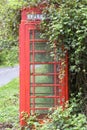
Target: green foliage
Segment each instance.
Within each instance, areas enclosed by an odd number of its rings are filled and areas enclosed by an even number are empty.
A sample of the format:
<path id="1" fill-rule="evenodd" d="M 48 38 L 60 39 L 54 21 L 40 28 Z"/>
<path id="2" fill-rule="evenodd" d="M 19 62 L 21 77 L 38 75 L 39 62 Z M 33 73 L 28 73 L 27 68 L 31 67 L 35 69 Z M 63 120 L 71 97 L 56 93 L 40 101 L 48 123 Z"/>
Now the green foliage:
<path id="1" fill-rule="evenodd" d="M 49 120 L 47 121 L 46 122 L 42 127 L 40 130 L 50 130 L 48 129 L 53 130 L 86 130 L 87 128 L 87 119 L 85 115 L 80 113 L 79 114 L 79 110 L 80 110 L 78 106 L 80 105 L 80 106 L 81 108 L 81 104 L 79 104 L 79 101 L 78 103 L 79 99 L 80 101 L 79 96 L 81 96 L 79 93 L 76 98 L 74 97 L 75 98 L 71 98 L 70 104 L 66 104 L 66 107 L 63 109 L 62 107 L 58 107 L 52 114 L 49 114 Z"/>
<path id="2" fill-rule="evenodd" d="M 49 115 L 51 116 L 49 117 L 51 121 L 50 122 L 46 122 L 45 126 L 44 124 L 43 127 L 39 130 L 50 130 L 48 129 L 53 130 L 86 130 L 87 128 L 86 119 L 85 115 L 81 114 L 75 115 L 77 114 L 72 114 L 72 112 L 73 106 L 69 108 L 67 108 L 64 110 L 60 107 L 55 110 L 52 114 L 53 115 Z"/>
<path id="3" fill-rule="evenodd" d="M 18 125 L 19 121 L 18 122 L 19 118 L 19 112 L 18 103 L 19 105 L 18 101 L 19 103 L 18 99 L 19 95 L 18 97 L 18 79 L 16 79 L 12 81 L 6 85 L 0 88 L 0 123 L 8 124 L 8 127 L 10 123 L 11 124 L 13 128 L 11 128 L 11 130 L 15 129 L 16 126 L 18 129 L 19 123 Z"/>
<path id="4" fill-rule="evenodd" d="M 84 71 L 86 71 L 87 67 L 87 63 L 86 61 L 84 65 L 85 58 L 87 55 L 87 35 L 87 1 L 82 2 L 80 1 L 73 0 L 73 1 L 68 0 L 62 1 L 56 0 L 56 2 L 49 0 L 49 3 L 47 8 L 46 6 L 45 13 L 46 13 L 48 18 L 49 18 L 49 21 L 44 21 L 43 26 L 45 28 L 45 32 L 44 35 L 49 38 L 49 42 L 51 47 L 52 48 L 56 47 L 53 45 L 56 44 L 57 49 L 57 53 L 59 57 L 60 56 L 68 50 L 69 54 L 70 66 L 70 71 L 74 71 L 77 72 L 81 70 Z M 64 46 L 65 51 L 60 48 L 63 46 Z M 55 41 L 56 43 L 54 43 Z"/>
<path id="5" fill-rule="evenodd" d="M 32 114 L 29 116 L 26 112 L 22 112 L 23 119 L 22 117 L 22 119 L 26 121 L 26 126 L 24 126 L 24 130 L 31 130 L 39 126 L 39 124 L 37 116 L 38 115 Z"/>
<path id="6" fill-rule="evenodd" d="M 13 4 L 8 2 L 6 2 L 5 1 L 4 6 L 2 5 L 4 4 L 0 5 L 1 6 L 0 21 L 0 26 L 1 24 L 0 29 L 0 51 L 1 49 L 0 53 L 2 57 L 3 54 L 4 65 L 5 63 L 6 65 L 9 60 L 12 65 L 15 61 L 17 64 L 17 51 L 15 51 L 18 45 L 18 32 L 19 24 L 18 20 L 15 19 L 20 19 L 20 11 L 19 9 L 20 5 L 18 6 L 16 1 L 14 5 L 14 1 Z M 12 56 L 14 60 L 12 62 L 12 58 L 9 58 Z M 13 51 L 14 53 L 11 52 Z M 2 62 L 1 63 L 2 65 Z"/>
<path id="7" fill-rule="evenodd" d="M 49 40 L 48 44 L 50 45 L 51 54 L 53 57 L 54 53 L 54 49 L 56 46 L 56 56 L 57 60 L 65 56 L 66 51 L 68 51 L 69 67 L 69 77 L 70 91 L 77 93 L 80 87 L 82 87 L 83 94 L 83 98 L 84 96 L 87 102 L 87 95 L 86 97 L 87 89 L 87 0 L 72 0 L 74 1 L 68 0 L 55 0 L 57 1 L 52 0 L 48 0 L 48 3 L 44 11 L 44 13 L 47 17 L 47 19 L 43 21 L 41 27 L 43 32 L 44 32 L 43 36 L 48 38 Z M 87 103 L 86 101 L 85 105 Z"/>
<path id="8" fill-rule="evenodd" d="M 0 64 L 10 64 L 11 65 L 18 62 L 18 43 L 19 31 L 20 15 L 21 9 L 25 6 L 27 6 L 27 2 L 23 0 L 7 0 L 9 1 L 5 0 L 3 1 L 1 1 L 0 4 L 0 11 L 1 9 L 0 16 L 0 59 L 3 59 L 0 62 Z M 4 60 L 4 63 L 3 62 Z"/>
<path id="9" fill-rule="evenodd" d="M 34 115 L 28 116 L 28 114 L 27 113 L 23 113 L 23 119 L 25 119 L 27 123 L 27 125 L 25 127 L 26 130 L 34 130 L 32 129 L 41 130 L 86 130 L 87 128 L 87 117 L 83 114 L 81 114 L 81 106 L 83 102 L 81 99 L 81 92 L 79 92 L 77 96 L 76 94 L 76 98 L 73 94 L 72 97 L 69 103 L 67 102 L 64 108 L 61 106 L 56 107 L 58 108 L 51 108 L 47 116 L 43 119 L 42 118 L 40 122 L 40 118 L 38 121 L 38 115 Z"/>

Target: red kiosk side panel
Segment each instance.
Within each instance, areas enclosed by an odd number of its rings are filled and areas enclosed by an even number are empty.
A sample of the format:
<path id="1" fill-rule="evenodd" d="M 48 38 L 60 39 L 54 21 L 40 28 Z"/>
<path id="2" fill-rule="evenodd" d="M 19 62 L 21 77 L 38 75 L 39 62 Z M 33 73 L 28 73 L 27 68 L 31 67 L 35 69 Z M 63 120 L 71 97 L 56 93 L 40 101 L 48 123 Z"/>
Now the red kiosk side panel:
<path id="1" fill-rule="evenodd" d="M 29 32 L 28 34 L 27 25 L 25 23 L 21 23 L 20 25 L 19 36 L 19 40 L 20 46 L 19 44 L 20 52 L 20 124 L 23 125 L 26 123 L 22 120 L 23 112 L 26 112 L 28 114 L 30 113 L 30 109 L 28 108 L 30 108 L 29 104 L 30 106 L 29 97 L 29 90 L 30 92 L 29 88 L 30 90 L 29 83 L 29 76 L 30 72 L 29 65 L 29 55 L 30 57 L 29 52 L 30 52 L 27 44 L 29 44 L 28 39 L 28 37 L 27 39 Z"/>

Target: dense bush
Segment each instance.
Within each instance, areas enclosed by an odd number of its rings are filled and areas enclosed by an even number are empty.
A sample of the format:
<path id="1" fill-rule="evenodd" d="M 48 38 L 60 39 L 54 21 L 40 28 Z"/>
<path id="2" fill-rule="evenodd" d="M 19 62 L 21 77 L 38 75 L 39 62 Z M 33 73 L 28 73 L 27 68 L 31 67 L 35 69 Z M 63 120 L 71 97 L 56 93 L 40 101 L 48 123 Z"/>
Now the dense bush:
<path id="1" fill-rule="evenodd" d="M 67 108 L 66 107 L 64 111 L 62 108 L 62 107 L 57 108 L 52 114 L 53 115 L 49 115 L 50 122 L 49 120 L 44 124 L 40 130 L 86 130 L 87 128 L 86 116 L 83 114 L 78 113 L 80 114 L 78 114 L 74 113 L 73 115 L 73 107 L 74 107 L 72 103 L 72 106 L 71 106 Z"/>
<path id="2" fill-rule="evenodd" d="M 60 106 L 56 108 L 51 108 L 49 111 L 48 115 L 43 119 L 41 120 L 43 121 L 39 121 L 37 117 L 39 116 L 32 115 L 29 117 L 26 113 L 22 114 L 24 115 L 24 118 L 27 122 L 27 126 L 25 128 L 26 130 L 30 128 L 32 130 L 36 128 L 36 130 L 87 130 L 87 118 L 82 112 L 82 107 L 81 107 L 83 102 L 81 98 L 81 93 L 80 91 L 76 97 L 73 94 L 71 99 L 68 104 L 68 102 L 67 102 L 64 107 Z"/>
<path id="3" fill-rule="evenodd" d="M 44 11 L 45 15 L 47 16 L 48 20 L 44 20 L 41 27 L 42 27 L 44 33 L 43 35 L 49 39 L 48 45 L 49 43 L 51 50 L 51 55 L 55 55 L 53 51 L 56 46 L 56 53 L 57 59 L 64 56 L 66 52 L 66 50 L 68 51 L 69 69 L 69 78 L 70 92 L 78 93 L 79 88 L 81 87 L 83 92 L 83 96 L 85 100 L 84 107 L 85 105 L 85 111 L 87 107 L 87 85 L 87 0 L 54 0 L 48 0 L 48 3 Z"/>
<path id="4" fill-rule="evenodd" d="M 48 114 L 50 115 L 48 116 L 50 120 L 49 120 L 44 124 L 40 130 L 50 130 L 48 129 L 53 130 L 86 130 L 87 128 L 87 119 L 85 115 L 81 113 L 82 111 L 82 106 L 81 108 L 83 101 L 81 99 L 81 93 L 77 93 L 79 94 L 75 97 L 72 97 L 69 104 L 66 104 L 65 108 L 63 109 L 62 107 L 58 107 L 52 114 Z"/>

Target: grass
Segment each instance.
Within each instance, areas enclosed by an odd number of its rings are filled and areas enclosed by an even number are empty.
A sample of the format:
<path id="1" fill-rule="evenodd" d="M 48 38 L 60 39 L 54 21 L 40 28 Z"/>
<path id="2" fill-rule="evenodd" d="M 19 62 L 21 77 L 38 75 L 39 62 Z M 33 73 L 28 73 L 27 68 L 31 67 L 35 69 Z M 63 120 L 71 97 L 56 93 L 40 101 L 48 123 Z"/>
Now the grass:
<path id="1" fill-rule="evenodd" d="M 18 99 L 19 95 L 19 87 L 18 83 L 19 85 L 18 81 L 19 83 L 18 79 L 15 79 L 6 85 L 0 88 L 0 123 L 9 123 L 13 125 L 16 125 L 20 123 L 18 123 L 19 121 L 19 110 L 18 106 L 20 105 L 18 105 L 19 103 Z"/>
<path id="2" fill-rule="evenodd" d="M 0 68 L 10 67 L 13 67 L 19 64 L 17 63 L 13 64 L 12 65 L 10 64 L 2 64 L 1 63 Z"/>
<path id="3" fill-rule="evenodd" d="M 8 65 L 3 65 L 5 64 L 1 65 L 0 64 L 0 68 L 8 67 Z"/>

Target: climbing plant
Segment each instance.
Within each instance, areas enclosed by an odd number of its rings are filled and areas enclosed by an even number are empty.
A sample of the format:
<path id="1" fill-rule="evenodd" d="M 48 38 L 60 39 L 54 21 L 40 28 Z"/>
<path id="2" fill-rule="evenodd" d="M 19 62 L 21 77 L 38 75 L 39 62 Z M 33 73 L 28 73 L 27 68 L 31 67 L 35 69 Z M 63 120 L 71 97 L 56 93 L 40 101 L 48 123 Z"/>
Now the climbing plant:
<path id="1" fill-rule="evenodd" d="M 69 64 L 69 75 L 70 91 L 75 93 L 78 92 L 79 88 L 82 87 L 83 94 L 85 98 L 86 101 L 87 97 L 86 95 L 87 89 L 87 0 L 72 0 L 74 1 L 68 0 L 48 0 L 47 6 L 46 7 L 44 11 L 45 15 L 46 15 L 47 19 L 43 21 L 42 25 L 42 29 L 45 30 L 43 35 L 44 37 L 48 37 L 49 41 L 48 43 L 50 46 L 50 47 L 52 51 L 56 45 L 56 50 L 57 58 L 65 57 L 64 56 L 67 50 L 68 54 Z M 53 55 L 53 51 L 51 53 L 52 57 Z M 85 105 L 86 107 L 86 102 Z"/>

